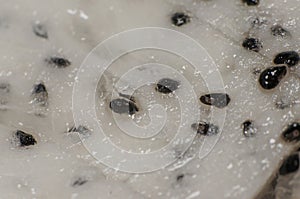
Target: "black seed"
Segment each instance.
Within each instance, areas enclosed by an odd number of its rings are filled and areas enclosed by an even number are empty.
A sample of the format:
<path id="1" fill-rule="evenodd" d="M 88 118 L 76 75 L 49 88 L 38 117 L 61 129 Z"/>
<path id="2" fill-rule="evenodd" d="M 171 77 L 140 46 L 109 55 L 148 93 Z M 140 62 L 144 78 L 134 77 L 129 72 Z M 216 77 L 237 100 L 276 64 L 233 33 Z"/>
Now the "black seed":
<path id="1" fill-rule="evenodd" d="M 298 154 L 294 154 L 290 156 L 282 163 L 282 164 L 279 170 L 279 174 L 281 175 L 285 175 L 295 172 L 299 169 L 299 156 Z"/>
<path id="2" fill-rule="evenodd" d="M 299 141 L 300 141 L 300 124 L 296 122 L 295 122 L 291 124 L 283 131 L 282 136 L 282 137 L 286 142 Z"/>
<path id="3" fill-rule="evenodd" d="M 204 122 L 198 122 L 200 123 L 195 123 L 191 125 L 192 128 L 197 131 L 198 134 L 205 135 L 209 136 L 218 134 L 219 130 L 219 127 L 215 125 Z"/>
<path id="4" fill-rule="evenodd" d="M 116 113 L 122 114 L 125 113 L 131 115 L 136 114 L 134 113 L 138 112 L 138 109 L 134 102 L 131 101 L 126 99 L 122 99 L 118 98 L 120 99 L 115 99 L 110 102 L 110 108 Z"/>
<path id="5" fill-rule="evenodd" d="M 263 47 L 263 46 L 260 40 L 255 38 L 247 38 L 243 41 L 242 45 L 245 49 L 256 52 L 259 52 Z"/>
<path id="6" fill-rule="evenodd" d="M 274 63 L 277 64 L 285 64 L 289 67 L 291 67 L 297 65 L 299 62 L 300 58 L 298 53 L 294 51 L 285 51 L 287 52 L 282 52 L 276 55 L 274 59 Z"/>
<path id="7" fill-rule="evenodd" d="M 249 6 L 254 6 L 259 4 L 259 0 L 241 0 Z"/>
<path id="8" fill-rule="evenodd" d="M 243 122 L 242 126 L 243 130 L 243 133 L 245 137 L 252 137 L 256 134 L 256 130 L 254 126 L 253 121 L 249 120 L 245 120 L 247 121 Z"/>
<path id="9" fill-rule="evenodd" d="M 7 93 L 11 92 L 10 91 L 10 84 L 6 83 L 0 83 L 0 92 Z"/>
<path id="10" fill-rule="evenodd" d="M 77 187 L 82 185 L 88 182 L 87 180 L 80 177 L 72 183 L 72 187 Z"/>
<path id="11" fill-rule="evenodd" d="M 183 180 L 184 176 L 184 174 L 181 174 L 176 177 L 177 182 L 181 182 Z"/>
<path id="12" fill-rule="evenodd" d="M 33 32 L 34 32 L 36 36 L 46 39 L 48 39 L 48 35 L 47 30 L 45 26 L 41 24 L 34 24 L 33 27 Z"/>
<path id="13" fill-rule="evenodd" d="M 177 88 L 178 90 L 178 88 L 180 84 L 178 81 L 167 78 L 162 78 L 164 79 L 159 80 L 156 86 L 156 90 L 159 92 L 166 94 L 167 94 L 174 92 Z"/>
<path id="14" fill-rule="evenodd" d="M 33 92 L 33 94 L 39 94 L 37 93 L 47 92 L 47 90 L 44 84 L 43 83 L 39 83 L 39 84 L 34 85 Z"/>
<path id="15" fill-rule="evenodd" d="M 260 74 L 259 81 L 260 84 L 263 89 L 267 89 L 267 90 L 275 88 L 285 76 L 287 72 L 287 70 L 286 66 L 274 66 L 276 67 L 271 67 L 267 69 L 266 69 Z"/>
<path id="16" fill-rule="evenodd" d="M 174 15 L 171 17 L 171 20 L 173 24 L 174 25 L 179 27 L 189 22 L 190 22 L 190 17 L 184 13 L 181 12 L 179 13 L 172 14 Z"/>
<path id="17" fill-rule="evenodd" d="M 31 135 L 19 130 L 18 129 L 15 133 L 15 136 L 18 140 L 20 144 L 20 146 L 28 146 L 33 145 L 37 143 L 34 137 Z"/>
<path id="18" fill-rule="evenodd" d="M 77 127 L 74 126 L 72 127 L 68 130 L 69 133 L 74 132 L 81 133 L 79 134 L 85 135 L 90 133 L 90 131 L 87 127 L 80 125 Z"/>
<path id="19" fill-rule="evenodd" d="M 227 106 L 231 100 L 228 94 L 224 93 L 210 93 L 212 94 L 207 94 L 200 97 L 200 101 L 205 104 L 214 106 L 218 108 L 223 108 Z"/>
<path id="20" fill-rule="evenodd" d="M 46 59 L 46 63 L 47 62 L 50 64 L 52 64 L 58 67 L 59 68 L 64 68 L 69 66 L 70 64 L 71 66 L 71 62 L 68 60 L 64 58 L 58 57 L 51 57 L 48 59 Z"/>
<path id="21" fill-rule="evenodd" d="M 271 33 L 272 35 L 277 37 L 278 36 L 283 37 L 290 36 L 290 32 L 284 29 L 282 26 L 278 25 L 275 25 L 270 28 L 271 29 Z"/>

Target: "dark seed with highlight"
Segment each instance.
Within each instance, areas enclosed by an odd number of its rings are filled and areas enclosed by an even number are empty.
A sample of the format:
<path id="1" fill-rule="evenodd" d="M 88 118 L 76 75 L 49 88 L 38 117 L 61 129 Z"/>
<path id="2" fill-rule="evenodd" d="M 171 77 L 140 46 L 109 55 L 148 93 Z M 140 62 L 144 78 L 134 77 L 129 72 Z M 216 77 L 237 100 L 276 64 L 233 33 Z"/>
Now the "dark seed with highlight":
<path id="1" fill-rule="evenodd" d="M 190 22 L 190 17 L 184 13 L 181 12 L 173 14 L 173 17 L 172 15 L 171 20 L 173 24 L 174 25 L 179 27 L 189 22 Z"/>
<path id="2" fill-rule="evenodd" d="M 82 185 L 88 182 L 87 180 L 80 177 L 81 178 L 79 178 L 72 183 L 72 187 L 77 187 Z"/>
<path id="3" fill-rule="evenodd" d="M 191 125 L 192 128 L 197 131 L 198 134 L 209 136 L 218 134 L 219 132 L 219 127 L 215 125 L 204 122 L 198 122 L 200 123 L 195 123 Z"/>
<path id="4" fill-rule="evenodd" d="M 44 92 L 47 92 L 47 90 L 44 84 L 43 83 L 40 83 L 35 85 L 34 84 L 33 93 L 36 94 Z"/>
<path id="5" fill-rule="evenodd" d="M 287 70 L 286 66 L 276 66 L 264 70 L 260 75 L 259 79 L 259 83 L 263 89 L 269 90 L 275 88 L 285 76 L 287 74 Z"/>
<path id="6" fill-rule="evenodd" d="M 259 4 L 259 0 L 241 0 L 249 6 L 254 6 Z"/>
<path id="7" fill-rule="evenodd" d="M 37 143 L 34 137 L 31 135 L 19 130 L 18 130 L 15 132 L 15 136 L 18 140 L 19 144 L 21 147 L 33 145 Z"/>
<path id="8" fill-rule="evenodd" d="M 278 25 L 275 25 L 271 27 L 271 34 L 274 36 L 278 37 L 278 36 L 282 37 L 282 38 L 290 35 L 290 32 L 284 29 L 282 26 Z"/>
<path id="9" fill-rule="evenodd" d="M 166 94 L 172 93 L 173 92 L 179 88 L 180 83 L 178 81 L 168 78 L 164 78 L 160 80 L 159 80 L 156 86 L 156 90 L 159 92 Z"/>
<path id="10" fill-rule="evenodd" d="M 127 114 L 131 115 L 135 114 L 139 110 L 135 103 L 129 100 L 120 98 L 119 99 L 115 99 L 110 102 L 110 107 L 113 112 L 121 114 Z"/>
<path id="11" fill-rule="evenodd" d="M 67 67 L 71 65 L 71 62 L 68 60 L 64 58 L 58 57 L 51 57 L 48 59 L 46 59 L 46 63 L 47 62 L 50 64 L 54 65 L 59 68 L 63 68 Z"/>
<path id="12" fill-rule="evenodd" d="M 256 132 L 256 128 L 254 126 L 253 121 L 249 120 L 245 120 L 247 121 L 243 122 L 242 127 L 243 129 L 243 133 L 245 137 L 251 137 L 255 136 Z"/>
<path id="13" fill-rule="evenodd" d="M 223 108 L 227 106 L 231 100 L 228 94 L 224 93 L 210 93 L 212 94 L 207 94 L 200 97 L 200 101 L 205 104 L 208 105 L 214 106 L 218 108 Z"/>
<path id="14" fill-rule="evenodd" d="M 259 52 L 263 47 L 263 46 L 260 40 L 255 38 L 247 38 L 243 41 L 242 45 L 245 49 L 256 52 Z"/>
<path id="15" fill-rule="evenodd" d="M 300 124 L 296 122 L 295 122 L 291 124 L 283 131 L 282 136 L 282 137 L 286 142 L 299 141 L 300 141 Z"/>
<path id="16" fill-rule="evenodd" d="M 282 52 L 276 55 L 273 62 L 276 64 L 285 64 L 289 67 L 291 67 L 297 65 L 299 62 L 300 58 L 298 53 L 294 51 L 285 51 L 287 52 Z"/>
<path id="17" fill-rule="evenodd" d="M 290 156 L 282 163 L 282 164 L 279 170 L 279 174 L 281 175 L 285 175 L 295 172 L 299 169 L 299 156 L 298 154 L 294 154 Z"/>

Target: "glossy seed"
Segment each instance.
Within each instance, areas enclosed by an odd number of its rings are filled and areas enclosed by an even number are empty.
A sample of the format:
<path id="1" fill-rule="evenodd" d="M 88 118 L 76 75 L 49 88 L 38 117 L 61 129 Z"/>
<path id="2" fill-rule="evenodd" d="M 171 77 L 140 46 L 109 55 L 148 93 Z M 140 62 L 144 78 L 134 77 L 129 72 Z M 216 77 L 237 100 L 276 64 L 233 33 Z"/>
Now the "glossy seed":
<path id="1" fill-rule="evenodd" d="M 138 109 L 134 102 L 131 101 L 126 99 L 120 98 L 119 99 L 115 99 L 110 102 L 110 107 L 113 112 L 121 114 L 127 114 L 132 115 L 139 111 L 138 110 Z"/>
<path id="2" fill-rule="evenodd" d="M 298 171 L 299 167 L 299 156 L 298 154 L 294 154 L 290 156 L 282 163 L 282 164 L 279 170 L 279 174 L 281 175 L 285 175 Z"/>
<path id="3" fill-rule="evenodd" d="M 259 4 L 259 0 L 241 0 L 249 6 L 254 6 Z"/>
<path id="4" fill-rule="evenodd" d="M 284 37 L 289 36 L 290 34 L 290 32 L 284 29 L 282 26 L 278 25 L 275 25 L 270 28 L 271 30 L 271 34 L 274 36 L 279 37 L 277 36 Z"/>
<path id="5" fill-rule="evenodd" d="M 184 13 L 180 12 L 173 14 L 173 16 L 171 18 L 172 24 L 179 27 L 189 22 L 190 22 L 190 17 Z"/>
<path id="6" fill-rule="evenodd" d="M 243 133 L 245 137 L 251 137 L 255 136 L 256 132 L 256 128 L 254 126 L 253 121 L 249 120 L 245 120 L 247 121 L 243 122 L 242 127 L 243 129 Z"/>
<path id="7" fill-rule="evenodd" d="M 159 92 L 166 94 L 172 93 L 173 92 L 179 88 L 180 83 L 178 81 L 168 78 L 162 78 L 164 79 L 160 79 L 157 84 L 155 89 Z"/>
<path id="8" fill-rule="evenodd" d="M 269 90 L 275 88 L 285 76 L 287 72 L 287 70 L 286 66 L 274 66 L 276 67 L 271 67 L 264 70 L 260 75 L 259 79 L 259 83 L 263 89 Z"/>
<path id="9" fill-rule="evenodd" d="M 198 134 L 209 136 L 218 134 L 219 130 L 219 127 L 213 124 L 208 123 L 204 122 L 198 122 L 200 123 L 195 123 L 191 125 L 192 128 L 196 131 L 197 131 Z"/>
<path id="10" fill-rule="evenodd" d="M 47 59 L 46 58 L 46 62 L 48 62 L 50 64 L 54 65 L 59 68 L 64 68 L 69 66 L 70 64 L 71 66 L 71 62 L 68 60 L 64 58 L 58 57 L 51 57 Z"/>
<path id="11" fill-rule="evenodd" d="M 227 106 L 231 100 L 228 94 L 224 93 L 210 93 L 212 94 L 207 94 L 200 97 L 200 101 L 205 104 L 208 105 L 214 106 L 218 108 L 223 108 Z"/>
<path id="12" fill-rule="evenodd" d="M 245 49 L 256 52 L 259 52 L 263 47 L 263 46 L 260 40 L 255 38 L 247 38 L 243 41 L 242 45 Z"/>
<path id="13" fill-rule="evenodd" d="M 294 51 L 285 51 L 287 52 L 282 52 L 276 55 L 273 62 L 276 64 L 285 64 L 289 67 L 291 67 L 297 65 L 299 62 L 300 58 L 298 53 Z"/>
<path id="14" fill-rule="evenodd" d="M 15 136 L 18 140 L 19 144 L 21 147 L 33 145 L 37 143 L 35 139 L 32 135 L 26 133 L 20 130 L 18 130 L 15 132 Z"/>
<path id="15" fill-rule="evenodd" d="M 40 83 L 35 85 L 34 84 L 33 93 L 36 94 L 44 92 L 47 92 L 47 90 L 44 84 L 43 83 Z"/>
<path id="16" fill-rule="evenodd" d="M 45 26 L 41 24 L 34 24 L 33 27 L 33 32 L 34 32 L 36 36 L 46 39 L 48 39 L 48 35 L 47 30 Z"/>
<path id="17" fill-rule="evenodd" d="M 283 140 L 287 141 L 285 142 L 300 141 L 300 124 L 296 122 L 295 122 L 291 124 L 283 131 L 282 136 Z"/>

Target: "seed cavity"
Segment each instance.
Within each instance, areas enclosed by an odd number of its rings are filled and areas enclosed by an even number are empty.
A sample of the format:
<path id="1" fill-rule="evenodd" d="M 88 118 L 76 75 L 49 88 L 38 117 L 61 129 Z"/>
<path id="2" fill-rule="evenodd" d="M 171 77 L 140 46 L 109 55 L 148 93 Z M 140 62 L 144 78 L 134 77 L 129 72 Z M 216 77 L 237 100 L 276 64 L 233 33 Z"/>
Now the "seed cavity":
<path id="1" fill-rule="evenodd" d="M 282 163 L 282 164 L 279 170 L 279 174 L 281 175 L 285 175 L 298 171 L 299 167 L 299 156 L 298 154 L 294 154 L 290 156 Z"/>
<path id="2" fill-rule="evenodd" d="M 298 53 L 294 51 L 285 51 L 287 52 L 282 52 L 276 55 L 273 61 L 276 64 L 285 64 L 289 67 L 291 67 L 297 65 L 299 62 L 300 58 Z"/>
<path id="3" fill-rule="evenodd" d="M 20 130 L 17 130 L 14 134 L 14 136 L 17 142 L 17 146 L 18 145 L 22 147 L 33 145 L 35 145 L 37 143 L 35 139 L 32 135 L 26 133 Z"/>
<path id="4" fill-rule="evenodd" d="M 259 0 L 241 0 L 249 6 L 255 6 L 259 4 Z"/>
<path id="5" fill-rule="evenodd" d="M 285 66 L 274 66 L 276 67 L 271 67 L 264 70 L 260 75 L 259 79 L 259 83 L 263 89 L 269 90 L 275 88 L 285 76 L 287 73 L 287 67 Z"/>
<path id="6" fill-rule="evenodd" d="M 184 13 L 182 12 L 176 12 L 178 13 L 174 13 L 171 18 L 172 24 L 179 27 L 190 22 L 190 17 Z"/>
<path id="7" fill-rule="evenodd" d="M 139 111 L 138 107 L 136 106 L 135 102 L 132 101 L 127 99 L 121 98 L 117 98 L 119 99 L 114 99 L 111 101 L 109 106 L 112 111 L 119 114 L 127 114 L 132 115 Z"/>
<path id="8" fill-rule="evenodd" d="M 204 104 L 214 106 L 218 108 L 223 108 L 225 107 L 229 104 L 231 100 L 228 94 L 224 93 L 210 93 L 212 94 L 207 94 L 200 97 L 200 101 Z"/>
<path id="9" fill-rule="evenodd" d="M 53 56 L 55 57 L 51 57 L 44 60 L 49 64 L 56 66 L 58 68 L 63 68 L 67 67 L 71 65 L 71 62 L 68 60 L 64 58 L 60 57 L 59 57 Z"/>
<path id="10" fill-rule="evenodd" d="M 242 123 L 243 133 L 244 136 L 247 137 L 252 137 L 256 135 L 256 133 L 257 129 L 256 129 L 252 120 L 246 120 L 246 121 Z"/>
<path id="11" fill-rule="evenodd" d="M 289 36 L 290 36 L 290 32 L 285 29 L 280 25 L 275 25 L 270 28 L 271 32 L 272 35 L 277 37 L 281 37 L 283 38 Z"/>
<path id="12" fill-rule="evenodd" d="M 47 30 L 45 26 L 39 23 L 35 23 L 37 24 L 34 24 L 32 28 L 35 35 L 42 38 L 47 39 L 48 39 L 48 35 Z"/>
<path id="13" fill-rule="evenodd" d="M 168 78 L 162 78 L 164 79 L 160 79 L 157 84 L 155 89 L 157 89 L 155 90 L 161 93 L 168 94 L 173 92 L 179 88 L 180 84 L 178 81 Z"/>
<path id="14" fill-rule="evenodd" d="M 200 123 L 195 123 L 191 125 L 192 129 L 198 132 L 196 133 L 198 134 L 208 136 L 210 136 L 215 135 L 219 133 L 219 127 L 213 124 L 212 124 L 205 122 L 198 122 Z"/>
<path id="15" fill-rule="evenodd" d="M 285 140 L 287 142 L 300 141 L 300 124 L 296 122 L 294 122 L 291 124 L 283 131 L 282 136 L 283 140 Z"/>
<path id="16" fill-rule="evenodd" d="M 244 48 L 250 51 L 259 52 L 263 47 L 262 43 L 259 39 L 253 38 L 247 38 L 243 41 L 242 45 Z"/>

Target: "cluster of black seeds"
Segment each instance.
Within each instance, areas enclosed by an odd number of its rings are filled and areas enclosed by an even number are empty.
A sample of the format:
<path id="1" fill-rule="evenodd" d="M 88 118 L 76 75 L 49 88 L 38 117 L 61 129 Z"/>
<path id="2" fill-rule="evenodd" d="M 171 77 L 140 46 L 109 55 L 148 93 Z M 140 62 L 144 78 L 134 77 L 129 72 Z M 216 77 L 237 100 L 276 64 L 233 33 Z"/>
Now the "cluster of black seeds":
<path id="1" fill-rule="evenodd" d="M 299 62 L 300 58 L 298 53 L 294 51 L 287 51 L 279 53 L 275 56 L 275 57 L 273 61 L 275 65 L 276 64 L 285 64 L 289 67 L 291 67 L 296 66 Z"/>

